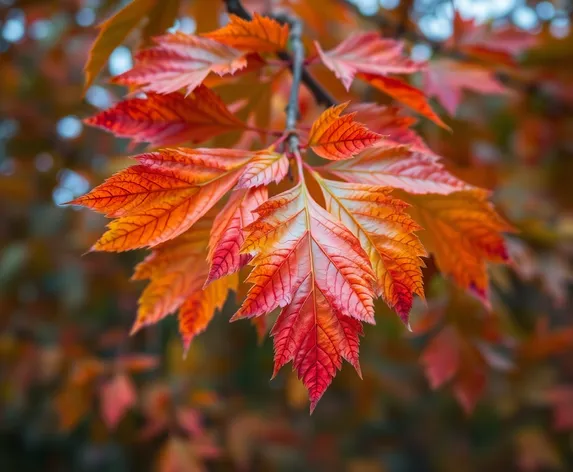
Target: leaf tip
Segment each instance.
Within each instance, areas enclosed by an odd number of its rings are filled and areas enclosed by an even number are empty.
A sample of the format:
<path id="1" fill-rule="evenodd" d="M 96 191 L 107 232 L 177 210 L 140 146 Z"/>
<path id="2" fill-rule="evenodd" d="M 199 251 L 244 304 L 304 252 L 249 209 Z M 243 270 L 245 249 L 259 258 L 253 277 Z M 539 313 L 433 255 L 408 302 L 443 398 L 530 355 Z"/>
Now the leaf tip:
<path id="1" fill-rule="evenodd" d="M 140 320 L 136 320 L 133 325 L 129 333 L 130 336 L 133 336 L 139 332 L 144 325 Z"/>

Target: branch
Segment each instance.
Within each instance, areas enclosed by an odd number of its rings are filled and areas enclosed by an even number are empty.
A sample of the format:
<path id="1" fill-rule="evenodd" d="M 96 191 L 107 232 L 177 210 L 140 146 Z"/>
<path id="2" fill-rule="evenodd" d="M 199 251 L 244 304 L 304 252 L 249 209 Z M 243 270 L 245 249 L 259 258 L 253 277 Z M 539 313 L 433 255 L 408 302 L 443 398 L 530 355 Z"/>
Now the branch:
<path id="1" fill-rule="evenodd" d="M 227 10 L 228 14 L 233 14 L 243 19 L 250 20 L 251 16 L 247 10 L 243 7 L 241 0 L 224 0 Z"/>
<path id="2" fill-rule="evenodd" d="M 317 102 L 326 106 L 329 107 L 337 104 L 337 102 L 314 78 L 305 68 L 301 66 L 300 77 L 299 81 L 305 84 L 311 92 Z M 241 0 L 224 0 L 228 14 L 233 14 L 243 19 L 248 20 L 252 18 L 249 12 L 243 7 Z M 295 71 L 295 64 L 289 53 L 282 51 L 277 54 L 280 59 L 289 63 L 289 67 L 294 77 Z M 300 23 L 298 28 L 302 29 Z"/>
<path id="3" fill-rule="evenodd" d="M 299 140 L 298 136 L 295 131 L 296 124 L 299 116 L 299 96 L 300 84 L 303 77 L 304 47 L 302 41 L 302 27 L 300 22 L 295 19 L 288 19 L 290 26 L 290 30 L 289 37 L 293 53 L 292 62 L 292 81 L 286 113 L 286 130 L 289 134 L 288 139 L 288 144 L 291 152 L 294 153 L 298 152 Z"/>

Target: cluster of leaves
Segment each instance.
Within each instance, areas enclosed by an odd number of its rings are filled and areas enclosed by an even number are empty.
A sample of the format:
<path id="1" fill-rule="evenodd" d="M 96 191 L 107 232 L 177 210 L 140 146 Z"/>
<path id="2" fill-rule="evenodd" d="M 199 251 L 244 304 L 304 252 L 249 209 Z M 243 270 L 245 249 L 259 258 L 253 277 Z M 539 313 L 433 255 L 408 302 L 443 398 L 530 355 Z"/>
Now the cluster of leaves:
<path id="1" fill-rule="evenodd" d="M 360 339 L 361 382 L 349 367 L 339 372 L 311 418 L 306 412 L 309 394 L 294 372 L 283 371 L 269 384 L 273 363 L 272 342 L 257 343 L 250 323 L 227 323 L 248 292 L 248 267 L 207 284 L 208 295 L 197 289 L 181 305 L 211 317 L 217 290 L 236 290 L 203 334 L 189 342 L 202 322 L 190 315 L 182 347 L 175 316 L 129 337 L 143 281 L 128 283 L 128 274 L 142 258 L 142 250 L 78 257 L 102 234 L 103 216 L 57 204 L 77 197 L 127 165 L 124 156 L 195 142 L 184 134 L 196 127 L 202 147 L 261 152 L 283 136 L 295 47 L 291 39 L 276 55 L 263 49 L 245 55 L 248 65 L 232 74 L 208 73 L 200 87 L 216 93 L 234 118 L 224 133 L 199 123 L 185 128 L 172 144 L 133 144 L 81 125 L 77 119 L 119 103 L 124 87 L 85 84 L 81 72 L 91 47 L 100 59 L 87 61 L 92 80 L 115 47 L 124 44 L 110 59 L 109 72 L 114 77 L 127 51 L 148 48 L 171 26 L 203 37 L 227 22 L 225 2 L 196 0 L 73 2 L 26 0 L 0 10 L 0 47 L 4 80 L 0 81 L 0 265 L 0 398 L 0 463 L 22 472 L 45 468 L 171 471 L 179 469 L 254 470 L 570 470 L 573 463 L 570 437 L 573 430 L 571 364 L 572 199 L 570 189 L 572 134 L 573 33 L 558 40 L 554 26 L 564 13 L 554 1 L 554 18 L 540 18 L 548 3 L 539 4 L 538 28 L 527 31 L 510 25 L 523 17 L 511 14 L 483 25 L 466 19 L 469 11 L 461 2 L 453 20 L 454 37 L 442 42 L 425 36 L 427 16 L 448 22 L 447 3 L 401 0 L 397 8 L 362 16 L 350 1 L 296 0 L 243 0 L 246 9 L 266 16 L 290 14 L 303 20 L 305 53 L 296 127 L 308 192 L 321 209 L 333 208 L 319 180 L 380 186 L 371 176 L 384 177 L 383 187 L 393 187 L 384 202 L 400 200 L 411 205 L 401 210 L 424 229 L 414 231 L 427 253 L 422 270 L 426 304 L 416 296 L 408 318 L 413 334 L 381 299 L 375 302 L 376 326 L 365 326 L 366 337 Z M 460 190 L 442 197 L 452 198 L 476 187 L 493 189 L 489 198 L 519 232 L 504 238 L 512 266 L 489 265 L 489 308 L 475 289 L 455 289 L 456 273 L 442 278 L 439 257 L 418 204 L 439 193 L 414 194 L 404 187 L 415 168 L 395 165 L 421 162 L 440 173 L 445 167 Z M 452 133 L 365 79 L 372 70 L 358 70 L 349 90 L 324 62 L 348 37 L 361 31 L 403 42 L 398 67 L 407 67 L 408 58 L 432 51 L 428 62 L 411 73 L 387 72 L 397 81 L 420 88 Z M 310 131 L 318 116 L 337 103 L 351 102 L 338 114 L 384 136 L 349 160 L 323 161 L 320 144 L 310 144 Z M 243 190 L 232 190 L 190 228 L 199 239 L 186 238 L 179 269 L 193 275 L 190 284 L 201 288 L 209 277 L 209 228 L 229 201 Z M 286 138 L 269 153 L 281 155 L 283 181 L 266 186 L 271 198 L 298 185 L 297 165 Z M 274 323 L 278 309 L 269 316 L 252 317 L 260 339 Z M 401 145 L 376 162 L 365 158 L 380 145 Z M 143 262 L 138 278 L 149 276 L 157 288 L 162 274 Z M 179 237 L 151 249 L 174 255 Z M 137 99 L 151 98 L 153 92 L 140 92 L 148 84 L 131 86 Z M 453 254 L 441 238 L 434 241 L 444 258 Z M 343 199 L 350 209 L 377 204 Z M 155 292 L 145 290 L 152 315 Z M 96 18 L 108 20 L 97 30 L 90 26 Z M 254 254 L 240 254 L 252 263 Z"/>
<path id="2" fill-rule="evenodd" d="M 230 290 L 237 291 L 239 271 L 248 264 L 253 268 L 244 281 L 252 285 L 233 319 L 267 317 L 277 308 L 283 308 L 271 329 L 275 351 L 275 373 L 290 360 L 309 393 L 312 411 L 345 359 L 360 373 L 358 349 L 363 322 L 374 324 L 374 299 L 380 296 L 407 324 L 415 293 L 423 299 L 422 258 L 432 254 L 441 272 L 488 304 L 487 262 L 507 262 L 508 256 L 502 233 L 513 230 L 488 203 L 488 191 L 473 186 L 452 175 L 410 126 L 414 122 L 394 107 L 346 102 L 327 109 L 314 119 L 309 130 L 299 126 L 281 131 L 242 122 L 206 84 L 233 81 L 248 73 L 276 80 L 277 68 L 304 66 L 292 59 L 276 63 L 275 55 L 286 50 L 288 40 L 300 41 L 285 23 L 257 14 L 250 21 L 231 14 L 227 26 L 200 36 L 178 32 L 154 38 L 155 45 L 137 52 L 135 67 L 112 80 L 146 94 L 122 101 L 86 121 L 131 141 L 160 146 L 198 143 L 231 131 L 260 134 L 263 142 L 276 135 L 268 146 L 255 150 L 241 149 L 241 141 L 233 148 L 166 148 L 134 156 L 138 163 L 121 171 L 90 192 L 71 202 L 100 212 L 114 219 L 92 249 L 98 251 L 124 251 L 147 247 L 154 250 L 137 268 L 133 278 L 151 280 L 139 301 L 140 307 L 132 332 L 158 321 L 178 309 L 179 329 L 185 345 L 206 328 L 215 311 L 223 306 Z M 317 59 L 337 76 L 348 91 L 356 77 L 447 129 L 420 91 L 394 75 L 422 71 L 425 66 L 404 56 L 402 42 L 382 38 L 376 33 L 356 33 L 327 52 L 316 42 Z M 94 50 L 107 40 L 107 31 L 131 11 L 132 3 L 105 24 Z M 311 153 L 332 163 L 312 166 L 303 155 Z M 298 93 L 291 93 L 289 107 L 299 110 Z M 291 81 L 291 90 L 302 86 L 296 79 Z"/>

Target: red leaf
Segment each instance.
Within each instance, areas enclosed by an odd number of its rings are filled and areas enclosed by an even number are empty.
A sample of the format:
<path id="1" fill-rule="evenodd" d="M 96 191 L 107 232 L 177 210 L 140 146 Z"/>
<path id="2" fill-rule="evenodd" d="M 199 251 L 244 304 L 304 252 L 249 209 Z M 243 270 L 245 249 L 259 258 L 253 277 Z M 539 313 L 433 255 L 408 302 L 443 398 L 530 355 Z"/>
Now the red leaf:
<path id="1" fill-rule="evenodd" d="M 131 70 L 113 78 L 114 83 L 133 86 L 140 86 L 141 90 L 165 94 L 172 93 L 184 88 L 187 94 L 191 94 L 203 82 L 211 71 L 219 75 L 233 74 L 237 71 L 246 67 L 247 63 L 243 52 L 220 43 L 211 39 L 179 32 L 155 38 L 157 46 L 149 49 L 142 50 L 135 56 L 136 64 Z"/>
<path id="2" fill-rule="evenodd" d="M 425 372 L 432 388 L 436 389 L 446 382 L 452 379 L 457 372 L 460 364 L 459 342 L 458 337 L 453 327 L 446 327 L 440 331 L 440 333 L 434 337 L 424 350 L 421 360 L 425 367 Z"/>
<path id="3" fill-rule="evenodd" d="M 245 300 L 233 319 L 265 315 L 280 306 L 284 307 L 272 331 L 275 341 L 275 373 L 285 363 L 292 360 L 300 378 L 309 391 L 312 411 L 345 359 L 359 371 L 358 356 L 358 336 L 362 331 L 359 320 L 373 322 L 373 275 L 369 261 L 359 242 L 345 226 L 335 220 L 311 198 L 305 185 L 299 184 L 292 189 L 270 199 L 257 209 L 260 218 L 246 228 L 247 234 L 243 251 L 255 255 L 250 264 L 254 267 L 246 282 L 254 283 Z"/>
<path id="4" fill-rule="evenodd" d="M 207 258 L 210 264 L 210 270 L 206 285 L 212 281 L 236 272 L 250 261 L 251 256 L 247 254 L 240 254 L 240 249 L 244 241 L 243 228 L 253 222 L 255 218 L 255 211 L 267 198 L 268 191 L 264 186 L 255 189 L 239 190 L 234 192 L 225 206 L 215 219 L 211 233 L 209 245 L 209 252 Z"/>
<path id="5" fill-rule="evenodd" d="M 493 60 L 499 62 L 513 64 L 513 57 L 536 45 L 538 41 L 537 35 L 519 29 L 514 26 L 496 27 L 486 24 L 479 24 L 472 18 L 465 20 L 456 10 L 454 18 L 454 36 L 446 43 L 447 47 L 456 49 L 466 54 L 473 55 L 485 59 Z"/>
<path id="6" fill-rule="evenodd" d="M 376 33 L 371 32 L 350 35 L 334 49 L 326 52 L 322 50 L 319 43 L 315 41 L 315 46 L 323 63 L 340 79 L 348 91 L 354 78 L 357 73 L 380 75 L 412 73 L 421 70 L 422 66 L 403 55 L 403 43 L 390 39 L 383 39 Z"/>
<path id="7" fill-rule="evenodd" d="M 474 65 L 460 64 L 451 60 L 442 59 L 437 61 L 432 61 L 429 67 L 424 72 L 424 88 L 427 95 L 436 97 L 450 115 L 454 116 L 458 106 L 461 101 L 462 90 L 470 90 L 484 95 L 493 94 L 502 94 L 508 91 L 495 77 L 493 71 L 479 66 Z"/>
<path id="8" fill-rule="evenodd" d="M 109 380 L 101 387 L 100 395 L 101 415 L 108 428 L 113 429 L 116 427 L 127 411 L 135 404 L 137 399 L 135 389 L 131 380 L 124 374 L 116 374 L 113 378 Z"/>
<path id="9" fill-rule="evenodd" d="M 119 137 L 129 138 L 136 142 L 147 142 L 155 146 L 180 144 L 187 142 L 199 143 L 223 133 L 244 128 L 244 124 L 231 114 L 219 97 L 206 87 L 202 86 L 186 97 L 177 93 L 165 95 L 160 95 L 149 93 L 146 98 L 132 98 L 120 102 L 111 108 L 85 120 L 87 124 L 105 129 Z"/>

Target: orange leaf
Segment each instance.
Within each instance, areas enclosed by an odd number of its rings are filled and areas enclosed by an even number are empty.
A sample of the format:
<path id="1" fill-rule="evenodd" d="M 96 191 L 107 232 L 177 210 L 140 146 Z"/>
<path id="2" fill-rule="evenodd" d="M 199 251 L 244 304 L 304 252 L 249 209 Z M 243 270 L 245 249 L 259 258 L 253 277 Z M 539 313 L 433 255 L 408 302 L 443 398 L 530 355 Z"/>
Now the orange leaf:
<path id="1" fill-rule="evenodd" d="M 227 299 L 229 290 L 237 291 L 238 279 L 236 273 L 231 276 L 216 280 L 203 289 L 195 292 L 183 303 L 179 310 L 178 321 L 179 319 L 179 331 L 183 342 L 184 350 L 187 351 L 194 337 L 204 331 L 207 327 L 216 311 L 221 309 Z"/>
<path id="2" fill-rule="evenodd" d="M 393 78 L 368 74 L 359 74 L 360 78 L 368 82 L 369 84 L 409 107 L 415 111 L 426 117 L 447 130 L 451 130 L 432 109 L 423 93 L 418 89 L 401 80 Z"/>
<path id="3" fill-rule="evenodd" d="M 246 67 L 247 63 L 243 52 L 208 38 L 178 32 L 154 38 L 158 46 L 140 51 L 135 57 L 136 61 L 135 66 L 127 72 L 113 78 L 112 82 L 123 85 L 138 86 L 141 90 L 165 94 L 175 92 L 183 88 L 189 94 L 199 87 L 211 71 L 219 75 L 232 74 Z"/>
<path id="4" fill-rule="evenodd" d="M 486 262 L 507 263 L 508 259 L 505 243 L 501 233 L 512 231 L 512 227 L 497 214 L 487 199 L 487 194 L 480 190 L 467 190 L 445 195 L 432 195 L 408 196 L 407 201 L 412 204 L 411 213 L 413 217 L 425 230 L 420 233 L 420 238 L 427 249 L 434 255 L 438 268 L 446 275 L 451 276 L 457 285 L 476 294 L 487 306 L 488 302 L 488 280 Z"/>
<path id="5" fill-rule="evenodd" d="M 69 204 L 81 205 L 102 213 L 109 217 L 118 217 L 131 214 L 135 211 L 143 209 L 168 197 L 175 191 L 181 191 L 204 184 L 226 172 L 231 171 L 245 162 L 253 154 L 248 151 L 239 151 L 223 149 L 165 149 L 159 152 L 145 153 L 134 157 L 141 164 L 132 166 L 117 173 L 85 195 L 73 200 Z"/>
<path id="6" fill-rule="evenodd" d="M 105 129 L 119 137 L 129 138 L 136 142 L 147 142 L 155 146 L 180 144 L 186 142 L 198 143 L 223 133 L 244 128 L 244 124 L 231 114 L 219 97 L 206 87 L 200 86 L 190 95 L 186 97 L 177 93 L 165 95 L 160 95 L 149 93 L 146 98 L 133 98 L 122 101 L 111 108 L 85 120 L 87 124 Z"/>
<path id="7" fill-rule="evenodd" d="M 169 314 L 174 312 L 190 297 L 195 293 L 201 290 L 208 273 L 208 266 L 205 257 L 212 219 L 207 217 L 202 219 L 190 230 L 178 237 L 155 248 L 145 260 L 137 265 L 132 279 L 137 280 L 149 279 L 150 281 L 140 297 L 137 318 L 132 329 L 132 334 L 144 326 L 154 324 Z"/>
<path id="8" fill-rule="evenodd" d="M 369 130 L 362 124 L 353 120 L 356 113 L 351 113 L 340 117 L 340 115 L 348 105 L 348 102 L 326 109 L 313 124 L 308 139 L 308 145 L 320 156 L 327 159 L 336 160 L 348 159 L 352 157 L 356 154 L 372 145 L 382 137 L 380 135 Z"/>
<path id="9" fill-rule="evenodd" d="M 289 162 L 286 155 L 273 152 L 269 150 L 258 151 L 245 167 L 245 169 L 238 181 L 236 188 L 241 189 L 256 187 L 270 184 L 273 182 L 278 183 L 287 175 L 289 168 Z"/>
<path id="10" fill-rule="evenodd" d="M 367 256 L 354 235 L 313 200 L 304 184 L 299 184 L 292 189 L 270 199 L 258 208 L 259 219 L 244 228 L 247 234 L 243 248 L 244 252 L 255 255 L 250 264 L 254 267 L 247 281 L 253 284 L 245 300 L 233 319 L 260 316 L 269 313 L 279 306 L 284 307 L 272 331 L 275 341 L 275 373 L 287 362 L 292 360 L 300 378 L 308 389 L 313 410 L 345 358 L 358 370 L 358 335 L 363 332 L 359 320 L 373 322 L 373 273 Z"/>
<path id="11" fill-rule="evenodd" d="M 229 289 L 236 291 L 238 283 L 237 275 L 218 280 L 205 289 L 203 287 L 209 272 L 209 266 L 205 258 L 213 218 L 211 214 L 202 219 L 190 230 L 175 239 L 156 247 L 146 259 L 137 266 L 133 276 L 134 280 L 150 279 L 150 281 L 140 297 L 137 318 L 132 329 L 132 334 L 144 327 L 155 323 L 179 308 L 179 327 L 185 349 L 188 349 L 190 343 L 194 337 L 205 329 L 217 309 L 221 308 L 227 297 Z"/>
<path id="12" fill-rule="evenodd" d="M 315 46 L 323 63 L 340 79 L 348 91 L 356 74 L 361 73 L 377 75 L 400 74 L 407 74 L 419 71 L 423 66 L 404 56 L 403 51 L 404 43 L 390 39 L 382 39 L 378 33 L 371 32 L 350 35 L 335 48 L 327 52 L 323 51 L 319 43 L 315 41 Z"/>
<path id="13" fill-rule="evenodd" d="M 215 219 L 211 233 L 209 245 L 209 252 L 207 258 L 210 264 L 210 270 L 206 284 L 237 271 L 250 261 L 251 256 L 247 254 L 240 254 L 240 249 L 244 241 L 243 228 L 255 220 L 254 212 L 267 198 L 267 190 L 265 186 L 253 189 L 239 190 L 234 192 L 225 206 Z"/>
<path id="14" fill-rule="evenodd" d="M 327 170 L 337 176 L 350 182 L 394 187 L 400 188 L 410 193 L 419 194 L 433 193 L 448 194 L 473 187 L 449 173 L 439 161 L 438 157 L 432 154 L 425 154 L 417 152 L 411 152 L 407 146 L 388 147 L 381 143 L 365 151 L 357 157 L 347 161 L 331 163 L 326 166 Z"/>
<path id="15" fill-rule="evenodd" d="M 252 20 L 244 20 L 235 15 L 230 14 L 230 22 L 225 26 L 212 32 L 204 34 L 204 36 L 231 47 L 246 51 L 259 53 L 280 51 L 285 49 L 287 43 L 289 31 L 288 25 L 281 25 L 275 20 L 271 18 L 259 15 L 255 13 Z"/>
<path id="16" fill-rule="evenodd" d="M 395 309 L 403 321 L 408 325 L 408 317 L 412 304 L 414 292 L 424 298 L 421 267 L 425 267 L 420 257 L 428 255 L 414 232 L 421 229 L 409 216 L 405 211 L 407 204 L 390 196 L 391 188 L 338 182 L 323 179 L 315 174 L 322 188 L 328 211 L 335 215 L 358 239 L 368 255 L 376 276 L 379 292 L 389 306 Z"/>
<path id="17" fill-rule="evenodd" d="M 70 203 L 87 206 L 119 218 L 111 222 L 106 233 L 97 241 L 91 250 L 108 251 L 124 251 L 144 247 L 151 247 L 176 237 L 187 230 L 236 184 L 241 172 L 241 166 L 253 155 L 247 151 L 220 149 L 182 149 L 164 150 L 139 156 L 142 165 L 134 166 L 119 173 L 86 195 Z"/>

